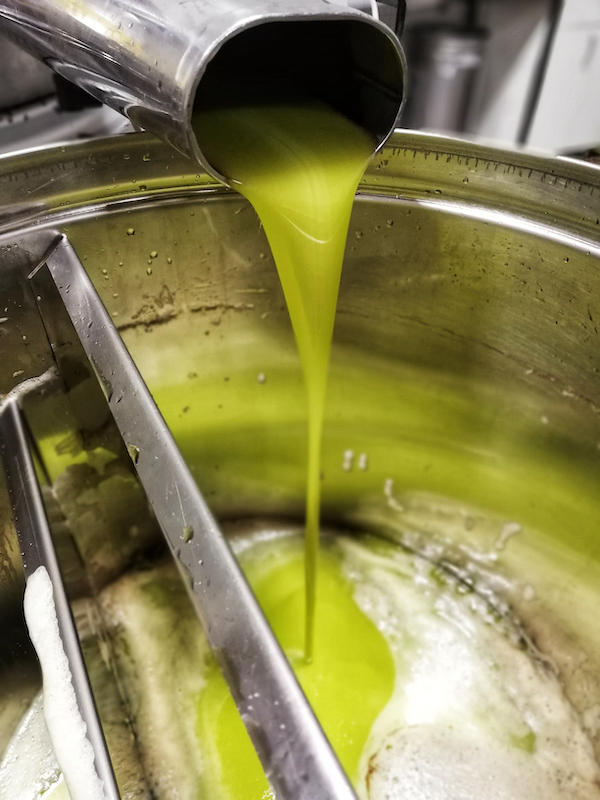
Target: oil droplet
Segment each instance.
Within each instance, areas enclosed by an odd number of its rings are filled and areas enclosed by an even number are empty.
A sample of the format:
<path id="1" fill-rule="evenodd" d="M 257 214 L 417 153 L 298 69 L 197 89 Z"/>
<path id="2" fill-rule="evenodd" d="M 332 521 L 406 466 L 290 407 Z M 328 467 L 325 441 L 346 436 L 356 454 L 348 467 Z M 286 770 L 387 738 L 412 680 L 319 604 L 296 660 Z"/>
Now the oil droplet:
<path id="1" fill-rule="evenodd" d="M 184 542 L 189 543 L 193 539 L 194 531 L 192 525 L 186 525 L 183 529 L 182 534 L 182 538 Z"/>
<path id="2" fill-rule="evenodd" d="M 532 601 L 535 597 L 536 593 L 534 587 L 528 583 L 523 589 L 523 599 L 526 601 Z"/>
<path id="3" fill-rule="evenodd" d="M 152 269 L 151 267 L 147 267 L 146 272 L 147 275 L 152 275 Z M 151 263 L 150 261 L 149 263 Z"/>
<path id="4" fill-rule="evenodd" d="M 348 472 L 352 471 L 354 459 L 354 453 L 352 449 L 347 449 L 344 453 L 343 458 L 343 462 L 342 467 L 344 471 Z"/>
<path id="5" fill-rule="evenodd" d="M 172 258 L 170 257 L 167 258 L 167 263 L 170 264 L 172 264 Z"/>
<path id="6" fill-rule="evenodd" d="M 138 447 L 134 445 L 127 445 L 127 451 L 130 457 L 134 464 L 137 464 L 139 460 L 140 451 Z"/>
<path id="7" fill-rule="evenodd" d="M 131 228 L 128 228 L 126 232 L 128 236 L 130 236 L 134 235 L 135 231 L 134 228 L 130 227 Z"/>
<path id="8" fill-rule="evenodd" d="M 522 528 L 520 524 L 515 522 L 508 522 L 503 527 L 494 545 L 494 549 L 498 551 L 504 550 L 509 539 L 522 531 Z"/>
<path id="9" fill-rule="evenodd" d="M 405 509 L 398 501 L 394 495 L 394 481 L 391 477 L 385 480 L 384 487 L 384 493 L 387 499 L 388 505 L 394 510 L 402 513 Z"/>
<path id="10" fill-rule="evenodd" d="M 151 250 L 150 257 L 153 259 L 157 258 L 158 254 L 159 253 L 155 250 L 153 250 L 152 252 Z"/>

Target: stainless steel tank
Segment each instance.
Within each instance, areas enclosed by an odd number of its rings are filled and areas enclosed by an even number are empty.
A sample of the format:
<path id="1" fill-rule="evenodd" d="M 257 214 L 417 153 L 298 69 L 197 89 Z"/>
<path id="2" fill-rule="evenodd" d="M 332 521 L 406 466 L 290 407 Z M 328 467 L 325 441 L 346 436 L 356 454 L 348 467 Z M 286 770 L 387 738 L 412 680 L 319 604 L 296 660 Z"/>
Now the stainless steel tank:
<path id="1" fill-rule="evenodd" d="M 581 164 L 407 132 L 396 133 L 374 160 L 361 184 L 349 233 L 334 339 L 324 440 L 323 519 L 342 526 L 376 531 L 434 559 L 437 551 L 475 590 L 483 557 L 496 552 L 495 571 L 516 581 L 497 582 L 498 595 L 555 669 L 576 712 L 584 715 L 600 699 L 600 623 L 593 611 L 599 595 L 600 445 L 600 169 Z M 0 159 L 0 391 L 3 395 L 49 367 L 47 340 L 25 278 L 56 230 L 68 235 L 163 412 L 207 500 L 219 520 L 264 516 L 302 517 L 304 501 L 305 411 L 301 373 L 281 289 L 261 226 L 246 201 L 205 174 L 190 171 L 190 162 L 143 133 Z M 22 621 L 22 572 L 4 486 L 0 486 L 0 752 L 40 683 Z M 125 568 L 138 544 L 120 539 L 109 544 L 112 560 L 98 580 L 109 580 Z M 48 409 L 47 424 L 59 468 L 69 456 L 68 432 Z M 347 450 L 356 455 L 355 468 L 348 470 Z M 599 754 L 598 729 L 589 733 Z"/>

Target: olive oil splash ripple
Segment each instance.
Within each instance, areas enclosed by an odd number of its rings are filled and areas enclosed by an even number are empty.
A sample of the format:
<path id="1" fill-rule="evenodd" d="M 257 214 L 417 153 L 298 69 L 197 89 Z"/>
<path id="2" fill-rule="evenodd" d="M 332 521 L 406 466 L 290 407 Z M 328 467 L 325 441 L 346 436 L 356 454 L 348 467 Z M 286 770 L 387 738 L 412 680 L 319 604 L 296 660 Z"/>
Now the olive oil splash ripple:
<path id="1" fill-rule="evenodd" d="M 358 184 L 373 154 L 375 144 L 367 133 L 327 105 L 316 101 L 296 99 L 217 107 L 194 115 L 194 129 L 209 162 L 231 181 L 232 185 L 249 200 L 260 218 L 274 257 L 290 315 L 305 378 L 308 410 L 308 461 L 305 546 L 306 614 L 305 623 L 305 657 L 310 660 L 312 655 L 319 532 L 321 441 L 329 358 L 342 263 L 353 201 Z"/>

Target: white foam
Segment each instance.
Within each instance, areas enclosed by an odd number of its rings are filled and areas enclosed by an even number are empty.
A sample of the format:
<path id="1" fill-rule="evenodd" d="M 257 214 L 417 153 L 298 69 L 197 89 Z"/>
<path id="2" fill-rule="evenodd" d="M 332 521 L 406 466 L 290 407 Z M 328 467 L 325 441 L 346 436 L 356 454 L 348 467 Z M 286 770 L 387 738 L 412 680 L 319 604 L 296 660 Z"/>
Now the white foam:
<path id="1" fill-rule="evenodd" d="M 392 800 L 525 800 L 591 800 L 599 797 L 600 773 L 589 735 L 600 718 L 600 711 L 580 719 L 554 673 L 510 636 L 511 628 L 504 619 L 495 619 L 483 597 L 472 592 L 460 592 L 461 584 L 448 575 L 444 580 L 431 564 L 399 550 L 393 557 L 366 550 L 358 542 L 340 536 L 346 574 L 353 577 L 355 600 L 387 639 L 396 665 L 396 682 L 393 696 L 374 724 L 360 764 L 368 789 L 368 798 Z"/>
<path id="2" fill-rule="evenodd" d="M 30 707 L 10 741 L 0 765 L 0 800 L 38 800 L 43 793 L 46 799 L 47 794 L 59 779 L 60 769 L 56 761 L 42 711 L 42 698 L 40 694 Z"/>
<path id="3" fill-rule="evenodd" d="M 72 800 L 105 800 L 103 784 L 95 769 L 93 748 L 86 735 L 87 730 L 78 708 L 67 657 L 60 636 L 51 580 L 46 569 L 41 565 L 27 580 L 24 601 L 24 613 L 30 636 L 41 664 L 43 679 L 43 705 L 46 722 L 56 757 L 65 778 Z"/>

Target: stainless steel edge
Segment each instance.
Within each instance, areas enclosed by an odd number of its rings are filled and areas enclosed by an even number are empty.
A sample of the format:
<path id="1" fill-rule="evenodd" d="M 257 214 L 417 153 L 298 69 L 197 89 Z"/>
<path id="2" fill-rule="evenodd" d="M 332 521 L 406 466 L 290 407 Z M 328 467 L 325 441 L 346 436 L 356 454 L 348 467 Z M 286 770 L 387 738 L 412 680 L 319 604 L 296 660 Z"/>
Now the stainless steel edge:
<path id="1" fill-rule="evenodd" d="M 34 292 L 39 298 L 43 319 L 53 313 L 44 303 L 48 296 L 47 279 L 51 275 L 83 347 L 103 387 L 111 411 L 170 548 L 181 571 L 209 641 L 272 786 L 281 800 L 352 800 L 356 796 L 294 676 L 286 658 L 273 635 L 235 559 L 203 499 L 161 415 L 68 240 L 64 237 L 31 277 Z"/>
<path id="2" fill-rule="evenodd" d="M 370 164 L 359 187 L 359 195 L 374 193 L 394 199 L 425 200 L 432 205 L 458 201 L 470 207 L 485 207 L 510 212 L 518 211 L 523 219 L 536 219 L 549 227 L 571 228 L 596 238 L 600 213 L 600 166 L 526 151 L 515 151 L 407 130 L 397 130 Z M 124 211 L 127 205 L 179 200 L 186 196 L 199 198 L 227 191 L 206 173 L 198 172 L 192 162 L 145 132 L 0 157 L 0 189 L 3 205 L 0 221 L 0 235 L 31 225 L 39 229 L 49 223 L 57 226 L 84 215 L 97 215 L 107 210 Z"/>

